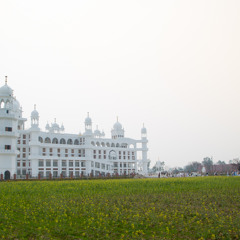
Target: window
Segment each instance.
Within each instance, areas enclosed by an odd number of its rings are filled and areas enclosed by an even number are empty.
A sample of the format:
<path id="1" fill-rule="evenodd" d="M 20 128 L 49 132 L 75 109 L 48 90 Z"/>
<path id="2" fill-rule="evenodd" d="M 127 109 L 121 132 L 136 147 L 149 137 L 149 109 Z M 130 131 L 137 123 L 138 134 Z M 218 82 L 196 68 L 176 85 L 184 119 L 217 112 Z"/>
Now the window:
<path id="1" fill-rule="evenodd" d="M 73 167 L 73 161 L 69 161 L 69 167 Z"/>
<path id="2" fill-rule="evenodd" d="M 57 152 L 60 153 L 60 149 L 58 147 Z"/>
<path id="3" fill-rule="evenodd" d="M 26 144 L 26 140 L 23 140 L 23 144 Z"/>
<path id="4" fill-rule="evenodd" d="M 57 177 L 58 175 L 58 171 L 53 171 L 53 177 Z"/>
<path id="5" fill-rule="evenodd" d="M 50 148 L 49 152 L 53 153 L 52 152 L 52 148 Z"/>
<path id="6" fill-rule="evenodd" d="M 100 163 L 96 162 L 95 163 L 95 168 L 100 168 Z"/>
<path id="7" fill-rule="evenodd" d="M 81 167 L 86 167 L 86 162 L 81 162 Z"/>
<path id="8" fill-rule="evenodd" d="M 5 127 L 5 131 L 10 132 L 12 132 L 12 127 Z"/>
<path id="9" fill-rule="evenodd" d="M 58 162 L 59 161 L 55 160 L 53 162 L 53 167 L 57 167 L 58 166 Z"/>
<path id="10" fill-rule="evenodd" d="M 44 152 L 46 152 L 46 149 L 44 148 L 41 150 Z"/>
<path id="11" fill-rule="evenodd" d="M 79 161 L 76 161 L 75 163 L 75 167 L 79 167 Z"/>
<path id="12" fill-rule="evenodd" d="M 65 149 L 65 153 L 68 153 L 68 149 Z"/>
<path id="13" fill-rule="evenodd" d="M 26 169 L 23 169 L 22 171 L 22 175 L 26 175 Z"/>
<path id="14" fill-rule="evenodd" d="M 26 158 L 26 153 L 23 153 L 22 156 L 24 158 Z"/>
<path id="15" fill-rule="evenodd" d="M 23 139 L 26 139 L 26 135 L 24 133 L 23 135 Z"/>
<path id="16" fill-rule="evenodd" d="M 22 152 L 26 152 L 26 148 L 21 149 L 24 151 Z"/>
<path id="17" fill-rule="evenodd" d="M 66 161 L 64 160 L 62 160 L 62 167 L 66 167 Z"/>
<path id="18" fill-rule="evenodd" d="M 38 166 L 41 167 L 45 166 L 44 165 L 44 161 L 43 160 L 39 160 L 38 162 Z"/>
<path id="19" fill-rule="evenodd" d="M 51 160 L 46 160 L 46 167 L 51 167 Z"/>
<path id="20" fill-rule="evenodd" d="M 20 161 L 17 162 L 17 167 L 20 167 Z"/>
<path id="21" fill-rule="evenodd" d="M 11 145 L 5 145 L 5 150 L 11 150 Z"/>
<path id="22" fill-rule="evenodd" d="M 22 165 L 24 167 L 26 167 L 26 162 L 23 162 Z"/>

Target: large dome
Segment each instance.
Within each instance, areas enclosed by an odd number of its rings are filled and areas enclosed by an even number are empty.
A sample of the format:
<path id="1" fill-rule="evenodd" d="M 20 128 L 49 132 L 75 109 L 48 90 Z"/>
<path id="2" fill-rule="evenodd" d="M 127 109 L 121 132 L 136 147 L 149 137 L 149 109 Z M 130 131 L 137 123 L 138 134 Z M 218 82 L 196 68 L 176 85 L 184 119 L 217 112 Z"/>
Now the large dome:
<path id="1" fill-rule="evenodd" d="M 0 88 L 0 96 L 12 96 L 12 94 L 13 90 L 7 85 L 7 81 L 5 84 L 5 85 Z"/>
<path id="2" fill-rule="evenodd" d="M 114 127 L 113 125 L 114 130 L 122 130 L 122 126 L 120 122 L 119 124 L 118 120 L 114 125 Z"/>

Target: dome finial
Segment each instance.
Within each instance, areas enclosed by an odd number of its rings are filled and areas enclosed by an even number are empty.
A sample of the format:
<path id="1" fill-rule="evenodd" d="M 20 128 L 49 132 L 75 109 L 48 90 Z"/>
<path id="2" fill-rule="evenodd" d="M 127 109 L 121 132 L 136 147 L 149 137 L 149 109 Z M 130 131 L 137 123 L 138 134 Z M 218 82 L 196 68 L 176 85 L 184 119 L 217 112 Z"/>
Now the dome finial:
<path id="1" fill-rule="evenodd" d="M 9 77 L 5 76 L 5 85 L 7 85 L 7 78 Z"/>
<path id="2" fill-rule="evenodd" d="M 36 104 L 34 104 L 34 110 L 36 110 Z"/>

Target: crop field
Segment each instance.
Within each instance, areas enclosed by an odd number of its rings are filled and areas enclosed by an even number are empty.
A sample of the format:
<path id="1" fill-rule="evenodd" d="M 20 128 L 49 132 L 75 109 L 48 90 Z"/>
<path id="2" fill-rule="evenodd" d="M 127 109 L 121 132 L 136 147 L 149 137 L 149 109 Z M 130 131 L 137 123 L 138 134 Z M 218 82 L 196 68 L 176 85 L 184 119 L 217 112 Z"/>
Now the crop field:
<path id="1" fill-rule="evenodd" d="M 92 180 L 43 181 L 0 182 L 0 239 L 240 239 L 240 177 L 198 177 L 192 178 L 152 179 Z"/>

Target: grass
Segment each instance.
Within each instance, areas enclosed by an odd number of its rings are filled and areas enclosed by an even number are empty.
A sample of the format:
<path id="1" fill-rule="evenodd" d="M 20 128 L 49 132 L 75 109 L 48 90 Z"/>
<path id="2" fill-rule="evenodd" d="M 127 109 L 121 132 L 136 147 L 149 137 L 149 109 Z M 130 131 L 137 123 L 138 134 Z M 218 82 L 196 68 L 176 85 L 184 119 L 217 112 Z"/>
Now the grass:
<path id="1" fill-rule="evenodd" d="M 7 239 L 240 239 L 240 177 L 197 177 L 195 178 L 153 179 L 133 179 L 111 180 L 77 181 L 44 181 L 0 182 L 0 239 Z"/>

